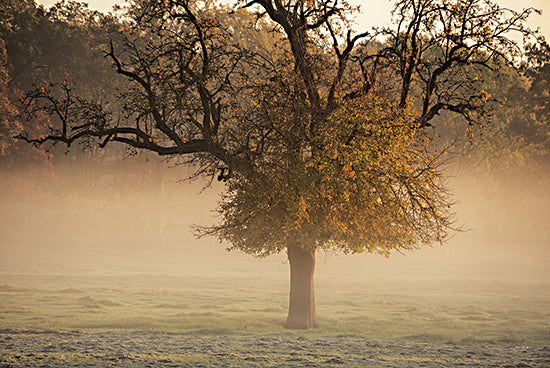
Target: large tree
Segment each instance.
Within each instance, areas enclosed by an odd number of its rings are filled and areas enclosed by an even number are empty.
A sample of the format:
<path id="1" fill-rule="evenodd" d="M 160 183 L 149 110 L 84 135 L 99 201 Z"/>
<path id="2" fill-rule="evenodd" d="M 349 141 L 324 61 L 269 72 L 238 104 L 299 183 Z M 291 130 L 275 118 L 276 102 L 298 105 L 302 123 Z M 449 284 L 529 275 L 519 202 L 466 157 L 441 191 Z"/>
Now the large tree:
<path id="1" fill-rule="evenodd" d="M 288 252 L 291 283 L 287 328 L 311 328 L 317 326 L 313 282 L 316 250 L 333 248 L 348 253 L 374 252 L 383 254 L 444 240 L 452 224 L 448 198 L 438 169 L 444 149 L 435 148 L 432 140 L 435 116 L 452 113 L 462 116 L 469 126 L 485 116 L 494 100 L 484 89 L 483 76 L 520 61 L 523 50 L 508 35 L 514 31 L 527 38 L 533 33 L 522 25 L 534 8 L 518 12 L 501 8 L 486 0 L 397 0 L 393 27 L 355 34 L 349 27 L 354 9 L 342 0 L 266 0 L 238 1 L 234 10 L 189 0 L 134 0 L 123 21 L 128 25 L 124 43 L 112 42 L 104 53 L 119 75 L 131 84 L 113 96 L 109 105 L 79 97 L 66 83 L 46 85 L 27 95 L 26 112 L 41 111 L 51 115 L 51 133 L 41 137 L 19 136 L 31 143 L 61 142 L 69 145 L 82 139 L 97 138 L 101 148 L 118 141 L 131 147 L 181 159 L 195 167 L 197 174 L 207 174 L 227 182 L 227 191 L 220 204 L 221 224 L 201 230 L 230 242 L 232 248 L 262 257 L 279 252 Z"/>

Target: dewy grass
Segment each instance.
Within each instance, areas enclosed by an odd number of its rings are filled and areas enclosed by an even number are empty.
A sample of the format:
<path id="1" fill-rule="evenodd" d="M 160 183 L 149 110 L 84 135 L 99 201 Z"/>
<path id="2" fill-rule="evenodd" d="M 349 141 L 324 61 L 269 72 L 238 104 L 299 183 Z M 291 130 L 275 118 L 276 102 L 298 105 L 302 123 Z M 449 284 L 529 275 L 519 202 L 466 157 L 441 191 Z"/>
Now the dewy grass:
<path id="1" fill-rule="evenodd" d="M 457 283 L 452 280 L 393 280 L 375 283 L 368 280 L 361 280 L 346 288 L 336 287 L 329 283 L 318 290 L 317 299 L 320 328 L 309 331 L 287 331 L 283 327 L 286 316 L 287 295 L 284 284 L 275 286 L 256 279 L 252 285 L 241 279 L 233 283 L 224 278 L 184 285 L 165 275 L 165 279 L 155 279 L 155 283 L 168 286 L 144 288 L 143 276 L 137 277 L 134 284 L 126 277 L 95 278 L 68 280 L 64 277 L 62 285 L 56 285 L 56 276 L 40 275 L 32 278 L 19 279 L 15 276 L 3 276 L 5 287 L 0 288 L 0 329 L 18 329 L 103 332 L 108 331 L 131 331 L 201 335 L 264 335 L 345 336 L 375 339 L 404 339 L 413 341 L 467 343 L 472 341 L 496 344 L 527 344 L 531 346 L 541 346 L 550 344 L 550 298 L 546 284 L 524 281 L 510 285 L 475 279 L 468 285 Z M 123 287 L 117 287 L 118 280 Z"/>

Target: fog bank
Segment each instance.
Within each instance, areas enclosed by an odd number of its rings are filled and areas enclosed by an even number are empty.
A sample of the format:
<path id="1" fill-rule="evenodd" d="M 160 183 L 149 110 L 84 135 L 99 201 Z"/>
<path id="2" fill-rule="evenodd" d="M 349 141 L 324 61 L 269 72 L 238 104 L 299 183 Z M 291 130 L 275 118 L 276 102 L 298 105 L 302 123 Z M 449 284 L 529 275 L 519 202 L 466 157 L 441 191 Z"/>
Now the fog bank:
<path id="1" fill-rule="evenodd" d="M 247 272 L 251 275 L 271 274 L 286 277 L 288 270 L 284 254 L 261 260 L 240 253 L 224 251 L 228 244 L 220 244 L 214 238 L 195 239 L 191 226 L 212 224 L 217 221 L 216 204 L 222 187 L 217 183 L 204 190 L 204 182 L 177 182 L 187 174 L 182 168 L 165 169 L 152 161 L 134 170 L 131 163 L 123 164 L 124 169 L 94 173 L 95 167 L 89 170 L 69 165 L 56 174 L 56 178 L 36 176 L 36 172 L 20 173 L 17 180 L 3 182 L 0 212 L 0 273 L 18 274 L 35 273 L 126 273 L 192 275 Z M 401 254 L 397 253 L 387 258 L 376 255 L 363 255 L 346 256 L 332 253 L 318 252 L 317 278 L 332 277 L 354 278 L 413 274 L 418 275 L 451 275 L 467 277 L 474 275 L 498 279 L 531 278 L 550 281 L 550 272 L 547 266 L 550 262 L 550 195 L 541 179 L 494 180 L 490 185 L 474 178 L 463 177 L 452 179 L 450 186 L 456 200 L 457 225 L 462 231 L 454 232 L 446 243 Z M 38 182 L 33 186 L 21 185 L 29 181 Z"/>

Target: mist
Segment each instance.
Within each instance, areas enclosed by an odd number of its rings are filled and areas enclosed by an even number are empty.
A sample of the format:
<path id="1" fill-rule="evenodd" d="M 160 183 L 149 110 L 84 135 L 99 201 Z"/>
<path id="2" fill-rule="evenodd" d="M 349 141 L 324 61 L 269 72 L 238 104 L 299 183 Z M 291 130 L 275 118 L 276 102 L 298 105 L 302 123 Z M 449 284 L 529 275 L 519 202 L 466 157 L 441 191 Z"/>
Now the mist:
<path id="1" fill-rule="evenodd" d="M 78 163 L 67 161 L 60 170 L 51 169 L 20 171 L 16 180 L 5 180 L 2 191 L 0 266 L 2 273 L 91 273 L 134 272 L 148 274 L 192 275 L 215 272 L 226 273 L 275 274 L 285 278 L 288 271 L 284 254 L 260 260 L 237 252 L 226 252 L 228 245 L 208 237 L 196 239 L 192 226 L 214 225 L 219 220 L 216 208 L 223 186 L 216 182 L 209 186 L 205 180 L 180 181 L 190 174 L 184 167 L 168 168 L 169 164 L 153 160 L 146 163 L 140 158 L 131 158 L 121 163 L 87 168 Z M 449 178 L 449 186 L 457 203 L 454 207 L 456 215 L 455 226 L 461 230 L 452 232 L 449 241 L 413 251 L 393 254 L 388 258 L 372 254 L 344 255 L 332 252 L 318 252 L 317 278 L 386 276 L 407 274 L 471 276 L 477 274 L 496 279 L 526 277 L 549 281 L 550 241 L 550 196 L 544 184 L 549 180 L 540 174 L 534 178 L 513 176 L 494 178 L 489 184 L 472 177 Z M 22 182 L 35 183 L 25 189 Z"/>

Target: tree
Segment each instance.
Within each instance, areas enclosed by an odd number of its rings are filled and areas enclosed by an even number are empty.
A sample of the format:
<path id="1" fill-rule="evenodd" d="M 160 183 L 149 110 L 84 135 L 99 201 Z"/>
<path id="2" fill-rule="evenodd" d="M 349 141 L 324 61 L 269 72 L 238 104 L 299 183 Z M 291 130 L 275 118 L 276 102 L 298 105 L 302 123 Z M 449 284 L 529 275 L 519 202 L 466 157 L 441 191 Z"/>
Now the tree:
<path id="1" fill-rule="evenodd" d="M 491 110 L 490 124 L 477 124 L 464 131 L 458 123 L 458 117 L 452 117 L 447 114 L 437 119 L 438 140 L 442 146 L 454 142 L 452 151 L 459 153 L 453 161 L 452 176 L 469 175 L 484 185 L 496 187 L 520 176 L 528 176 L 532 182 L 535 177 L 543 181 L 545 170 L 549 157 L 549 118 L 547 106 L 549 68 L 548 59 L 548 46 L 542 39 L 536 50 L 529 46 L 519 74 L 513 66 L 501 67 L 498 74 L 484 75 L 484 90 L 500 103 Z"/>
<path id="2" fill-rule="evenodd" d="M 72 88 L 78 89 L 80 96 L 100 96 L 114 93 L 116 86 L 112 81 L 116 75 L 110 67 L 103 62 L 99 46 L 108 42 L 109 38 L 117 38 L 115 30 L 120 24 L 111 17 L 87 9 L 87 5 L 67 0 L 58 2 L 49 10 L 39 7 L 32 0 L 16 1 L 8 0 L 0 4 L 0 13 L 2 17 L 0 24 L 0 37 L 8 55 L 5 64 L 7 82 L 3 94 L 11 93 L 14 101 L 23 96 L 17 97 L 18 91 L 30 89 L 39 84 L 54 80 L 70 80 Z M 29 132 L 36 133 L 42 128 L 40 122 L 36 120 L 32 122 L 21 121 L 17 130 L 24 129 Z"/>
<path id="3" fill-rule="evenodd" d="M 110 38 L 117 40 L 118 28 L 122 26 L 114 17 L 89 10 L 86 4 L 65 0 L 58 2 L 48 10 L 37 6 L 33 0 L 7 0 L 0 4 L 0 14 L 2 18 L 0 25 L 0 37 L 4 39 L 9 55 L 11 84 L 23 90 L 29 90 L 37 83 L 41 84 L 45 81 L 61 80 L 69 78 L 74 88 L 78 88 L 80 93 L 100 95 L 103 93 L 112 94 L 115 87 L 112 82 L 115 72 L 103 62 L 102 54 L 97 50 L 104 48 Z"/>
<path id="4" fill-rule="evenodd" d="M 119 173 L 123 173 L 121 159 L 129 155 L 123 146 L 104 151 L 87 140 L 81 140 L 79 144 L 83 149 L 73 149 L 69 152 L 65 147 L 48 147 L 47 153 L 22 142 L 16 142 L 11 138 L 22 131 L 33 136 L 47 135 L 47 115 L 38 113 L 32 120 L 17 120 L 15 116 L 17 101 L 25 95 L 19 91 L 48 85 L 46 81 L 63 81 L 82 98 L 101 100 L 106 96 L 112 96 L 125 81 L 118 78 L 116 72 L 105 60 L 101 51 L 108 47 L 110 38 L 115 43 L 121 42 L 119 35 L 126 25 L 120 19 L 88 9 L 86 4 L 66 0 L 58 2 L 48 10 L 36 5 L 34 1 L 8 1 L 0 3 L 0 38 L 5 39 L 7 58 L 5 68 L 8 78 L 5 88 L 1 88 L 1 95 L 9 98 L 13 106 L 11 127 L 7 130 L 9 120 L 4 119 L 1 137 L 0 169 L 5 173 L 2 182 L 17 183 L 18 188 L 23 183 L 34 191 L 40 192 L 39 188 L 45 188 L 44 182 L 38 183 L 36 178 L 52 177 L 63 178 L 71 161 L 78 161 L 78 169 L 71 168 L 71 181 L 83 191 L 87 187 L 89 192 L 109 175 L 108 162 L 117 162 Z M 144 161 L 140 160 L 140 171 L 148 170 Z M 37 170 L 50 171 L 48 175 L 36 175 Z M 110 109 L 116 112 L 120 108 L 111 104 Z M 124 181 L 121 174 L 114 176 L 119 181 Z M 27 172 L 30 179 L 26 180 L 22 172 Z"/>
<path id="5" fill-rule="evenodd" d="M 534 8 L 518 12 L 501 8 L 486 0 L 400 0 L 395 4 L 395 28 L 354 34 L 348 27 L 352 9 L 345 1 L 331 0 L 266 0 L 238 1 L 239 8 L 230 12 L 209 2 L 182 0 L 134 1 L 125 18 L 133 25 L 122 46 L 111 43 L 105 54 L 121 77 L 129 81 L 131 86 L 111 99 L 122 106 L 118 117 L 100 102 L 79 98 L 66 84 L 49 84 L 27 95 L 26 112 L 44 111 L 58 124 L 44 137 L 18 136 L 31 143 L 60 142 L 69 145 L 82 139 L 97 138 L 102 148 L 116 141 L 137 149 L 179 158 L 192 165 L 198 173 L 225 181 L 228 189 L 220 206 L 222 223 L 200 231 L 231 242 L 231 247 L 260 257 L 287 251 L 291 277 L 288 328 L 311 328 L 317 326 L 313 282 L 316 250 L 337 249 L 347 253 L 375 252 L 384 254 L 444 240 L 452 225 L 449 198 L 441 181 L 440 158 L 444 150 L 433 146 L 432 140 L 435 117 L 443 113 L 457 113 L 472 125 L 487 114 L 495 100 L 484 90 L 483 76 L 520 61 L 523 51 L 507 35 L 515 30 L 527 38 L 534 34 L 522 25 Z M 234 31 L 241 22 L 253 22 L 245 37 Z M 277 47 L 254 44 L 258 39 L 274 43 Z"/>
<path id="6" fill-rule="evenodd" d="M 15 87 L 10 87 L 10 79 L 8 71 L 8 60 L 4 42 L 0 37 L 0 166 L 5 174 L 13 170 L 16 165 L 23 166 L 30 166 L 31 162 L 45 165 L 47 156 L 43 151 L 16 141 L 13 137 L 24 129 L 20 121 L 18 121 L 18 112 L 17 100 L 23 96 L 23 93 Z M 38 134 L 41 130 L 41 123 L 35 120 L 30 123 L 25 125 L 27 131 L 31 134 Z M 6 181 L 10 175 L 3 175 L 2 181 Z"/>
<path id="7" fill-rule="evenodd" d="M 0 37 L 0 155 L 3 155 L 10 144 L 11 137 L 14 135 L 17 130 L 16 119 L 16 110 L 9 98 L 8 83 L 9 79 L 6 66 L 7 62 L 7 57 L 4 45 L 4 41 Z"/>

